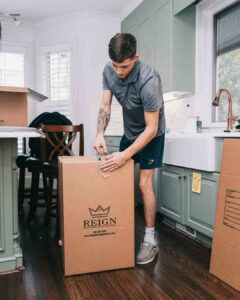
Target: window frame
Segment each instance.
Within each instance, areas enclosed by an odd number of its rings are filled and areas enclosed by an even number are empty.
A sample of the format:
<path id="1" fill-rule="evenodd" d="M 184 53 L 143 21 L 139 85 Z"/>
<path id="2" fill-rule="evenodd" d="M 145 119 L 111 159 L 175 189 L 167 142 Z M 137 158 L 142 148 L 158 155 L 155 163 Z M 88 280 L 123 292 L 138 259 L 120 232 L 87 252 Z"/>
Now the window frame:
<path id="1" fill-rule="evenodd" d="M 196 16 L 196 58 L 195 65 L 196 69 L 195 74 L 196 75 L 195 88 L 196 113 L 202 121 L 203 127 L 213 127 L 217 128 L 226 126 L 226 121 L 222 121 L 214 122 L 214 111 L 211 103 L 216 95 L 216 64 L 215 41 L 215 33 L 214 24 L 215 20 L 214 15 L 232 5 L 238 3 L 238 0 L 204 0 L 197 5 Z"/>

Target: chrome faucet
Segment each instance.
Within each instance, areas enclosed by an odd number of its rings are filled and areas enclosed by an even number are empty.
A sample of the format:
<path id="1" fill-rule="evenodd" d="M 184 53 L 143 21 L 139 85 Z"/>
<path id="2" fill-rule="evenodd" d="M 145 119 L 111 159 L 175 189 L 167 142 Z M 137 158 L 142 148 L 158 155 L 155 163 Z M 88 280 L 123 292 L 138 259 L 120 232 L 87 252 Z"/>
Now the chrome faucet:
<path id="1" fill-rule="evenodd" d="M 237 116 L 233 116 L 232 113 L 232 98 L 230 92 L 226 89 L 219 89 L 215 98 L 213 102 L 212 103 L 213 106 L 219 106 L 220 97 L 222 92 L 225 92 L 227 96 L 228 100 L 228 114 L 227 125 L 227 129 L 226 131 L 230 132 L 233 128 L 233 124 L 238 118 Z"/>

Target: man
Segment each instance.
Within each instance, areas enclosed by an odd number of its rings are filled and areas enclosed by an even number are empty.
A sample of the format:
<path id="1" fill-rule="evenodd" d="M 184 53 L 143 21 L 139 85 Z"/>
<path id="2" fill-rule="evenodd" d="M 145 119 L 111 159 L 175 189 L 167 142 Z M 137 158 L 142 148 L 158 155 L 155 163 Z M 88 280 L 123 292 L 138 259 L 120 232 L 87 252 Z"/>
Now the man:
<path id="1" fill-rule="evenodd" d="M 158 246 L 154 234 L 155 229 L 156 203 L 156 198 L 153 189 L 153 185 L 154 169 L 161 166 L 164 146 L 165 121 L 164 108 L 160 76 L 153 68 L 140 62 L 136 53 L 136 39 L 133 35 L 124 33 L 118 33 L 110 40 L 109 47 L 109 55 L 112 61 L 105 65 L 103 73 L 103 92 L 98 117 L 98 124 L 97 135 L 94 147 L 99 154 L 101 146 L 106 154 L 108 152 L 104 138 L 104 132 L 110 120 L 112 96 L 113 94 L 121 105 L 123 110 L 124 134 L 120 143 L 120 152 L 116 152 L 111 155 L 107 156 L 106 161 L 102 163 L 101 167 L 103 171 L 110 172 L 122 166 L 131 158 L 140 163 L 139 184 L 143 199 L 145 223 L 146 223 L 144 240 L 138 253 L 136 259 L 136 263 L 141 264 L 145 264 L 153 261 L 158 252 Z"/>

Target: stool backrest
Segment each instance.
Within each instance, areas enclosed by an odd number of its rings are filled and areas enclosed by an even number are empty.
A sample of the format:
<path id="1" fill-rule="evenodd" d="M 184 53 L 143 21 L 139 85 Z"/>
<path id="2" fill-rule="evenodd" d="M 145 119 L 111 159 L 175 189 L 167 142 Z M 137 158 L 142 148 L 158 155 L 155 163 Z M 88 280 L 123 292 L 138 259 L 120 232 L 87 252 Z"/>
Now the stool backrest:
<path id="1" fill-rule="evenodd" d="M 45 135 L 45 138 L 41 138 L 40 142 L 41 152 L 41 156 L 42 162 L 52 161 L 52 160 L 57 158 L 57 156 L 63 156 L 65 155 L 74 156 L 72 149 L 72 145 L 79 132 L 79 155 L 82 156 L 84 155 L 84 128 L 83 124 L 77 125 L 46 125 L 40 124 L 40 127 Z M 52 147 L 51 153 L 47 153 L 46 148 L 46 139 Z"/>

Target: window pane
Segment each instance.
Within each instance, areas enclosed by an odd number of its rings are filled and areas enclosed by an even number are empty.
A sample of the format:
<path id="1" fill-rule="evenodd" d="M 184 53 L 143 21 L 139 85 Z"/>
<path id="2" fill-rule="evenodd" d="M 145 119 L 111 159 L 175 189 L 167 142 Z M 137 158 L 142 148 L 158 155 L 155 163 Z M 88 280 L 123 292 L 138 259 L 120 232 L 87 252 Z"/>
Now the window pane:
<path id="1" fill-rule="evenodd" d="M 55 52 L 48 51 L 44 52 L 42 63 L 42 76 L 43 74 L 42 83 L 43 84 L 42 89 L 43 93 L 47 95 L 50 98 L 40 104 L 42 112 L 47 111 L 52 112 L 57 111 L 63 114 L 70 119 L 71 113 L 71 106 L 70 75 L 70 57 L 71 53 L 69 49 L 64 50 L 54 51 Z"/>
<path id="2" fill-rule="evenodd" d="M 232 96 L 233 108 L 233 115 L 238 116 L 240 115 L 240 49 L 232 51 L 219 56 L 218 55 L 217 62 L 217 90 L 221 88 L 228 89 Z M 223 121 L 227 120 L 228 106 L 228 101 L 226 95 L 222 93 L 219 106 L 216 110 L 216 121 Z"/>
<path id="3" fill-rule="evenodd" d="M 69 51 L 60 51 L 62 52 L 49 53 L 48 55 L 49 67 L 49 90 L 50 100 L 55 101 L 61 100 L 68 101 L 70 100 L 70 55 Z"/>
<path id="4" fill-rule="evenodd" d="M 1 53 L 0 54 L 0 85 L 5 86 L 14 86 L 23 87 L 24 85 L 24 54 L 8 53 L 3 52 Z"/>

